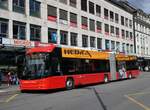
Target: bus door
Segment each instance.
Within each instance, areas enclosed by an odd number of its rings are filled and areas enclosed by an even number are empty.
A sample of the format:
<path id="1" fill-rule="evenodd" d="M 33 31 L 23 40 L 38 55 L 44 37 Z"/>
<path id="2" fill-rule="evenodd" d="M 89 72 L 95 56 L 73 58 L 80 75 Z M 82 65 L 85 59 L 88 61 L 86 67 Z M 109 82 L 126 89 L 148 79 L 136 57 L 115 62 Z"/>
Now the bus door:
<path id="1" fill-rule="evenodd" d="M 109 59 L 110 64 L 110 68 L 111 80 L 116 80 L 117 79 L 116 76 L 116 63 L 115 54 L 113 53 L 111 53 Z"/>

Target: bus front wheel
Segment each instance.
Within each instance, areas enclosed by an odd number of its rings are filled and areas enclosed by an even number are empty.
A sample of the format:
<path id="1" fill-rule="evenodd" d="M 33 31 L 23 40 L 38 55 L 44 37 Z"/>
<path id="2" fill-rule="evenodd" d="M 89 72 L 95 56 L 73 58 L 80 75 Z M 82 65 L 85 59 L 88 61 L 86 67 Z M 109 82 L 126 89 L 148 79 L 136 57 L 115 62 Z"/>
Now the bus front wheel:
<path id="1" fill-rule="evenodd" d="M 69 90 L 73 89 L 74 87 L 74 82 L 72 78 L 68 78 L 66 82 L 66 89 Z"/>

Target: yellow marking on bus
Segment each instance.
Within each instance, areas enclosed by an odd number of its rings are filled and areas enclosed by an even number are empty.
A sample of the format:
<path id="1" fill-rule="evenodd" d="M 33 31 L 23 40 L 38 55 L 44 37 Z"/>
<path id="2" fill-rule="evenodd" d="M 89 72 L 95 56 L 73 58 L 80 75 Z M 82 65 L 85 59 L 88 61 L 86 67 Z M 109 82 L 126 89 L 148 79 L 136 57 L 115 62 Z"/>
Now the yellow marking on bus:
<path id="1" fill-rule="evenodd" d="M 8 98 L 5 102 L 7 102 L 7 103 L 14 99 L 17 95 L 20 95 L 18 94 L 14 94 L 14 95 Z"/>
<path id="2" fill-rule="evenodd" d="M 145 110 L 150 110 L 150 108 L 141 103 L 133 98 L 127 95 L 124 96 L 129 99 L 131 101 L 138 105 Z"/>

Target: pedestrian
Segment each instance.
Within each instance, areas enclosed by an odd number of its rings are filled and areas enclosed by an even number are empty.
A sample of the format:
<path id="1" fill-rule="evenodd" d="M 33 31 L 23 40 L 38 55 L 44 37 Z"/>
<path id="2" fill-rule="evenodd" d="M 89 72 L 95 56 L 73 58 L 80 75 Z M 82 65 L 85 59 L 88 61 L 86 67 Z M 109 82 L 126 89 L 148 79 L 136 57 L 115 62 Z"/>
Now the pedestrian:
<path id="1" fill-rule="evenodd" d="M 12 79 L 11 76 L 11 72 L 8 72 L 7 77 L 7 83 L 9 87 L 11 84 Z"/>
<path id="2" fill-rule="evenodd" d="M 0 69 L 0 87 L 2 83 L 2 71 Z"/>

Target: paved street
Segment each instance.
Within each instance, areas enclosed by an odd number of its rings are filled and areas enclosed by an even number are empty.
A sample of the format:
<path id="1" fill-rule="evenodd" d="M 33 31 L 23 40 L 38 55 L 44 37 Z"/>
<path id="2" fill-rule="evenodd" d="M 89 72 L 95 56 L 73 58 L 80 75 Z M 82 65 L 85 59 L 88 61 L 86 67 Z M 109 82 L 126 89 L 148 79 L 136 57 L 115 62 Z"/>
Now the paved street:
<path id="1" fill-rule="evenodd" d="M 136 79 L 128 80 L 113 82 L 106 84 L 100 84 L 92 86 L 88 86 L 76 89 L 69 91 L 61 91 L 50 93 L 28 93 L 12 92 L 0 93 L 0 110 L 150 110 L 150 73 L 143 73 Z"/>

